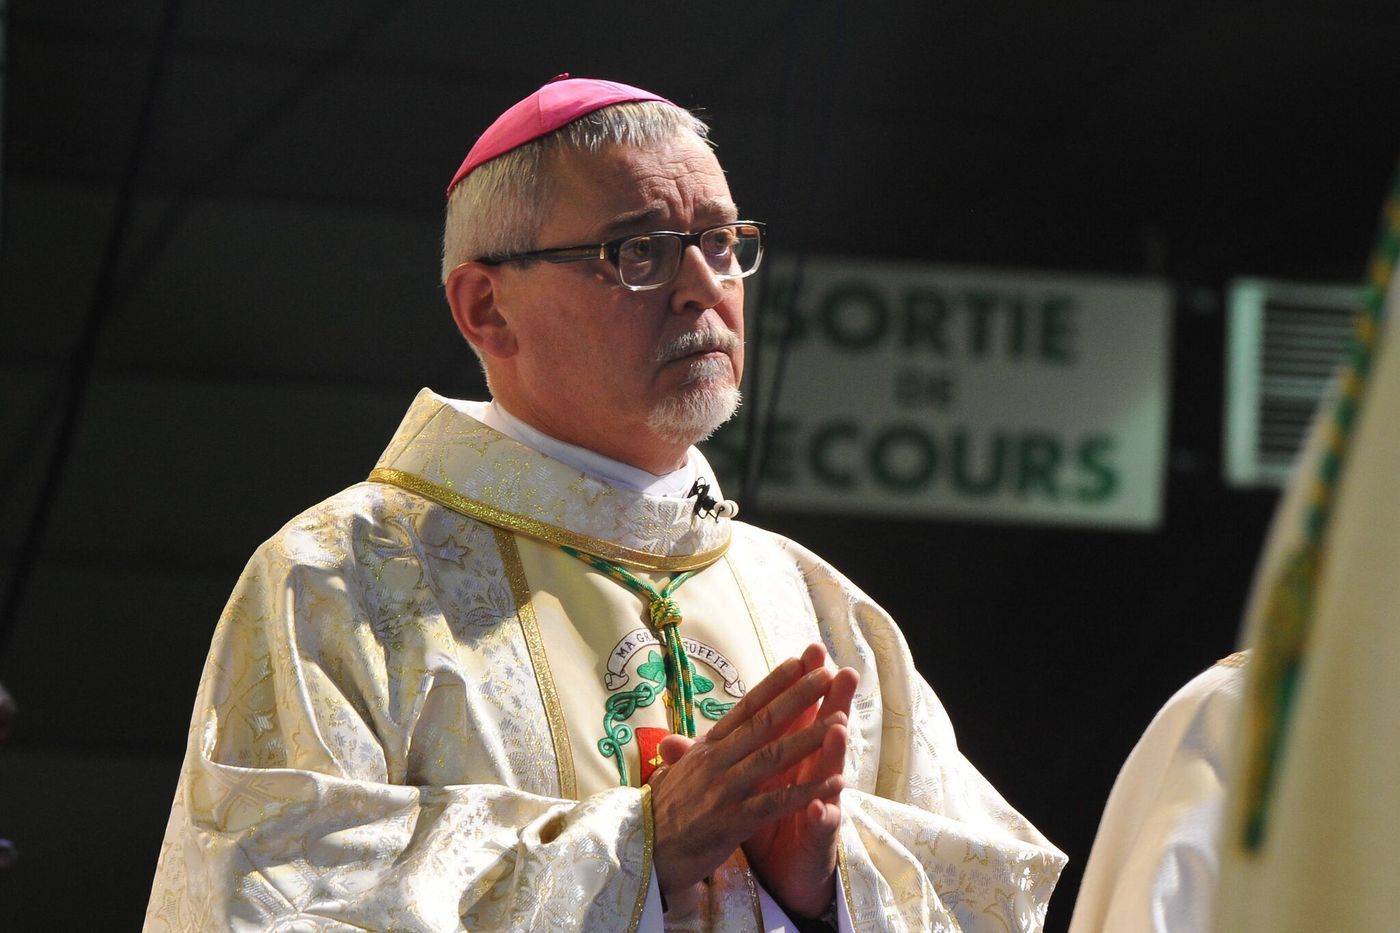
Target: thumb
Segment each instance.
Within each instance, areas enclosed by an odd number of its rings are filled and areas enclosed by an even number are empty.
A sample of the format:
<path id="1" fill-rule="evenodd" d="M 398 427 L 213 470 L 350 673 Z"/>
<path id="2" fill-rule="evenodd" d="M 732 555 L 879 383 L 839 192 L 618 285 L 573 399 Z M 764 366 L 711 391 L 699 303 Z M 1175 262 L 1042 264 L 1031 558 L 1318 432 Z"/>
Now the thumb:
<path id="1" fill-rule="evenodd" d="M 658 751 L 666 765 L 675 765 L 695 743 L 694 739 L 676 734 L 672 734 L 662 739 L 658 745 Z"/>

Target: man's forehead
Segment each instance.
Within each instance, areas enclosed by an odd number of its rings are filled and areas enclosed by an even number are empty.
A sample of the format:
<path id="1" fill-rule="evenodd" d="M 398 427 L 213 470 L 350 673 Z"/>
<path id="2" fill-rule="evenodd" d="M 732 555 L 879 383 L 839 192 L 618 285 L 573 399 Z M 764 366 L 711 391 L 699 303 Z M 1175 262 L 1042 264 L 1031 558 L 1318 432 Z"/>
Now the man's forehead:
<path id="1" fill-rule="evenodd" d="M 673 224 L 673 212 L 668 204 L 659 201 L 639 209 L 622 212 L 602 221 L 598 231 L 600 239 L 604 240 L 633 233 L 657 229 Z M 693 205 L 694 222 L 701 226 L 733 220 L 738 217 L 737 205 L 727 197 L 707 197 L 696 200 Z"/>
<path id="2" fill-rule="evenodd" d="M 546 171 L 555 177 L 556 206 L 567 210 L 574 207 L 587 214 L 591 230 L 604 238 L 652 229 L 673 228 L 678 223 L 689 225 L 725 222 L 737 218 L 737 208 L 728 189 L 727 180 L 709 148 L 699 137 L 680 134 L 672 139 L 636 145 L 608 145 L 599 150 L 556 150 Z"/>

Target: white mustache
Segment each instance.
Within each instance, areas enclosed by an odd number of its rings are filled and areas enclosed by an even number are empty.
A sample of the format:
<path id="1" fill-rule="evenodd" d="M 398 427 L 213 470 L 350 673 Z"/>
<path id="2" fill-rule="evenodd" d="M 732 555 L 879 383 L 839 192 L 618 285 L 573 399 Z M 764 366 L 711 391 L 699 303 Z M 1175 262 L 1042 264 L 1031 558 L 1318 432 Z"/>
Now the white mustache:
<path id="1" fill-rule="evenodd" d="M 697 353 L 719 351 L 731 353 L 740 348 L 742 343 L 734 333 L 727 329 L 708 329 L 684 333 L 669 341 L 658 348 L 655 359 L 660 364 Z"/>

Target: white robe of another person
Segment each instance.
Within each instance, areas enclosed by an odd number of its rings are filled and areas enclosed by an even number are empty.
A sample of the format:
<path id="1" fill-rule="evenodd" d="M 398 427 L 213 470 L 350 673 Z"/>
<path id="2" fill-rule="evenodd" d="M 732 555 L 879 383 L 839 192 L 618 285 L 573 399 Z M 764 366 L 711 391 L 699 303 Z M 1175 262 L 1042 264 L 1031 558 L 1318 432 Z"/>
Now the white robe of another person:
<path id="1" fill-rule="evenodd" d="M 1225 933 L 1312 933 L 1319 930 L 1370 933 L 1400 929 L 1400 714 L 1400 442 L 1400 276 L 1391 276 L 1384 322 L 1347 454 L 1342 464 L 1313 597 L 1313 614 L 1296 695 L 1281 747 L 1261 845 L 1256 851 L 1244 846 L 1242 829 L 1249 804 L 1241 787 L 1232 787 L 1226 803 L 1215 930 Z M 1252 614 L 1246 642 L 1257 646 L 1265 624 L 1263 612 Z M 1394 198 L 1387 208 L 1390 227 L 1397 227 Z"/>
<path id="2" fill-rule="evenodd" d="M 1069 933 L 1203 933 L 1210 929 L 1219 865 L 1218 847 L 1226 788 L 1225 774 L 1233 760 L 1247 654 L 1240 652 L 1221 660 L 1183 686 L 1154 717 L 1122 767 L 1108 799 L 1078 893 Z"/>

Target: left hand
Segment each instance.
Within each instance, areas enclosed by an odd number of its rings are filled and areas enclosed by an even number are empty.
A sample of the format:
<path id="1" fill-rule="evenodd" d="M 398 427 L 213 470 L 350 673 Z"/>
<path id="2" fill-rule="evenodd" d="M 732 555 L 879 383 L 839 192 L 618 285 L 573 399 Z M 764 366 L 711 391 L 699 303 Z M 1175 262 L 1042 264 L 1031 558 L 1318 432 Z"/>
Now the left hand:
<path id="1" fill-rule="evenodd" d="M 839 790 L 833 797 L 810 800 L 804 807 L 777 819 L 761 822 L 743 845 L 747 859 L 768 890 L 787 911 L 807 918 L 821 915 L 834 896 L 838 833 L 841 817 Z M 843 774 L 848 733 L 846 724 L 830 725 L 818 748 L 758 786 L 756 794 L 793 786 L 805 785 Z M 845 667 L 835 674 L 823 696 L 789 723 L 784 735 L 792 735 L 820 719 L 825 722 L 839 712 L 846 722 L 860 675 Z M 828 653 L 820 643 L 812 643 L 801 655 L 802 674 L 825 667 Z M 690 742 L 673 735 L 662 743 L 659 750 L 668 765 L 676 763 L 689 748 Z M 714 726 L 701 742 L 719 742 L 737 726 L 739 717 L 724 717 Z"/>

